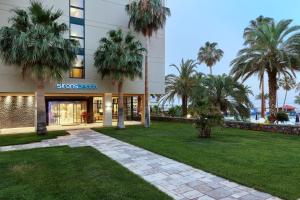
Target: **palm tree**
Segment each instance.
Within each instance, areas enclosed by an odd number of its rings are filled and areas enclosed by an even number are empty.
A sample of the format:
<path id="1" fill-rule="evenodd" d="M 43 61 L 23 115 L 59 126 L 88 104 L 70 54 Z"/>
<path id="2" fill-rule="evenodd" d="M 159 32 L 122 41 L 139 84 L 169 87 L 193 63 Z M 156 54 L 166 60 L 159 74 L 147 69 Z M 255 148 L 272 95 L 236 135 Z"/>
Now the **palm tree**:
<path id="1" fill-rule="evenodd" d="M 165 79 L 166 88 L 165 89 L 165 94 L 162 99 L 164 105 L 167 101 L 174 101 L 174 98 L 178 96 L 181 98 L 182 102 L 182 113 L 183 117 L 186 117 L 187 115 L 188 104 L 189 98 L 195 85 L 195 80 L 196 70 L 197 64 L 195 60 L 193 60 L 189 59 L 185 61 L 182 59 L 181 63 L 179 67 L 175 64 L 169 65 L 177 70 L 178 74 L 179 75 L 171 74 L 167 75 Z"/>
<path id="2" fill-rule="evenodd" d="M 277 83 L 277 75 L 282 74 L 285 76 L 290 76 L 295 75 L 294 70 L 299 70 L 300 56 L 300 39 L 299 26 L 290 26 L 292 20 L 282 20 L 277 23 L 276 24 L 273 19 L 270 23 L 261 23 L 253 32 L 250 38 L 245 38 L 245 48 L 239 51 L 237 58 L 232 61 L 232 68 L 231 73 L 237 78 L 242 78 L 243 81 L 254 75 L 261 76 L 263 72 L 266 72 L 268 76 L 269 96 L 270 117 L 270 121 L 274 122 L 276 118 L 276 111 L 277 113 L 276 105 Z"/>
<path id="3" fill-rule="evenodd" d="M 289 91 L 295 88 L 296 87 L 296 83 L 294 79 L 292 77 L 286 76 L 284 77 L 280 79 L 279 78 L 278 85 L 281 87 L 285 90 L 285 95 L 283 104 L 283 108 L 285 106 L 286 102 L 287 95 L 288 91 Z"/>
<path id="4" fill-rule="evenodd" d="M 210 102 L 221 111 L 222 111 L 226 116 L 228 112 L 234 116 L 238 119 L 244 119 L 250 117 L 250 108 L 252 108 L 252 104 L 250 100 L 249 96 L 252 95 L 252 91 L 246 86 L 236 81 L 233 77 L 223 74 L 224 75 L 213 76 L 209 76 L 201 82 L 206 89 L 205 96 L 207 96 Z"/>
<path id="5" fill-rule="evenodd" d="M 250 24 L 244 31 L 245 46 L 246 45 L 251 45 L 255 44 L 256 34 L 254 34 L 258 31 L 258 27 L 259 27 L 263 24 L 267 23 L 267 24 L 272 22 L 273 20 L 272 18 L 261 16 L 260 16 L 254 20 L 252 20 L 251 19 Z M 261 65 L 259 70 L 257 74 L 260 81 L 260 85 L 261 91 L 259 100 L 261 100 L 261 117 L 264 118 L 265 118 L 266 104 L 265 92 L 264 88 L 264 78 L 265 70 L 264 65 Z"/>
<path id="6" fill-rule="evenodd" d="M 135 0 L 126 6 L 126 11 L 130 18 L 129 23 L 129 27 L 133 26 L 135 31 L 143 34 L 147 38 L 146 45 L 147 52 L 145 58 L 145 74 L 144 78 L 145 84 L 145 127 L 148 128 L 150 127 L 150 114 L 149 99 L 148 76 L 148 52 L 150 43 L 150 39 L 155 31 L 156 33 L 160 29 L 164 28 L 166 22 L 167 16 L 170 16 L 170 9 L 164 6 L 162 0 Z"/>
<path id="7" fill-rule="evenodd" d="M 295 97 L 294 103 L 300 105 L 300 96 L 298 95 L 296 96 Z"/>
<path id="8" fill-rule="evenodd" d="M 191 98 L 191 109 L 194 115 L 197 119 L 195 124 L 199 131 L 199 137 L 204 138 L 209 138 L 211 134 L 211 127 L 213 126 L 222 124 L 224 116 L 230 113 L 238 119 L 244 119 L 250 117 L 250 109 L 252 108 L 252 104 L 248 96 L 253 93 L 249 89 L 249 88 L 238 82 L 230 76 L 224 74 L 217 76 L 209 76 L 198 80 L 196 87 L 194 87 L 193 94 Z"/>
<path id="9" fill-rule="evenodd" d="M 212 75 L 212 68 L 216 63 L 222 59 L 224 52 L 220 49 L 217 48 L 217 46 L 218 44 L 214 42 L 213 43 L 207 42 L 206 41 L 205 46 L 201 47 L 198 53 L 198 60 L 200 64 L 203 63 L 204 63 L 209 67 L 210 71 L 210 75 Z"/>
<path id="10" fill-rule="evenodd" d="M 117 127 L 121 129 L 125 128 L 124 123 L 124 113 L 123 90 L 123 83 L 126 78 L 132 80 L 138 77 L 142 77 L 143 54 L 145 50 L 142 46 L 141 42 L 135 39 L 135 37 L 130 33 L 124 35 L 121 29 L 116 30 L 108 31 L 108 37 L 103 38 L 100 40 L 100 44 L 94 55 L 94 64 L 102 78 L 107 77 L 107 76 L 111 78 L 114 85 L 116 85 L 118 92 L 118 120 Z"/>
<path id="11" fill-rule="evenodd" d="M 44 8 L 42 4 L 38 2 L 32 1 L 30 6 L 27 10 L 19 9 L 13 9 L 14 15 L 9 21 L 11 25 L 2 27 L 0 30 L 0 57 L 6 64 L 18 66 L 22 72 L 23 78 L 28 74 L 30 74 L 36 84 L 35 101 L 35 125 L 37 134 L 46 134 L 46 110 L 44 92 L 45 85 L 50 79 L 60 81 L 63 77 L 63 73 L 69 70 L 76 58 L 76 55 L 79 44 L 74 40 L 64 39 L 64 34 L 68 29 L 66 24 L 57 22 L 57 21 L 63 14 L 61 10 L 55 11 L 51 8 L 50 9 Z"/>

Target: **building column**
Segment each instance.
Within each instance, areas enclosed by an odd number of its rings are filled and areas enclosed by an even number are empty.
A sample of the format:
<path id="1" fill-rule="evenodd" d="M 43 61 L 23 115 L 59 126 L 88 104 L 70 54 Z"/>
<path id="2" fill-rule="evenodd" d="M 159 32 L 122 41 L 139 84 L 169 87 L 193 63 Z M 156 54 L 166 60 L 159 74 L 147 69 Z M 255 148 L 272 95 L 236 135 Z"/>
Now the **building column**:
<path id="1" fill-rule="evenodd" d="M 130 109 L 131 120 L 133 120 L 134 114 L 134 108 L 133 110 L 134 104 L 133 99 L 134 99 L 132 95 L 130 98 L 130 103 L 131 111 Z"/>
<path id="2" fill-rule="evenodd" d="M 93 105 L 93 97 L 89 97 L 87 101 L 87 114 L 88 112 L 87 119 L 87 123 L 93 123 L 94 121 Z"/>
<path id="3" fill-rule="evenodd" d="M 141 123 L 144 124 L 145 122 L 145 95 L 144 95 L 142 96 L 141 97 L 141 110 L 140 108 L 141 116 Z"/>
<path id="4" fill-rule="evenodd" d="M 112 126 L 112 93 L 105 93 L 103 99 L 103 112 L 104 110 L 103 115 L 104 115 L 103 118 L 103 126 L 110 127 L 108 126 Z"/>

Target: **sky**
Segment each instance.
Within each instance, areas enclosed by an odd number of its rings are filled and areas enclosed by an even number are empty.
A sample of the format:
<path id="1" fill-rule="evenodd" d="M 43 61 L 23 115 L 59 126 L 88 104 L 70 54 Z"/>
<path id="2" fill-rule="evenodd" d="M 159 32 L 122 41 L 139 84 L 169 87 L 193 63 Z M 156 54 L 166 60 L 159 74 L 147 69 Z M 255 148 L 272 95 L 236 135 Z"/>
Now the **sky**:
<path id="1" fill-rule="evenodd" d="M 182 59 L 196 59 L 199 48 L 207 41 L 218 43 L 220 48 L 224 51 L 224 56 L 222 60 L 213 67 L 213 74 L 218 74 L 229 73 L 230 69 L 230 62 L 236 57 L 237 53 L 243 46 L 243 29 L 249 25 L 249 21 L 255 19 L 259 16 L 271 17 L 278 21 L 282 19 L 293 19 L 293 25 L 300 25 L 300 0 L 167 0 L 166 4 L 171 10 L 171 17 L 169 17 L 166 26 L 166 74 L 177 72 L 168 65 L 173 64 L 179 64 Z M 259 94 L 259 83 L 257 77 L 253 77 L 244 83 L 250 87 L 255 95 Z M 297 93 L 294 91 L 289 91 L 287 99 L 287 104 L 294 105 L 294 97 Z M 198 71 L 205 73 L 209 72 L 208 68 L 203 64 L 198 67 Z M 279 105 L 283 104 L 284 91 L 280 90 L 278 94 L 279 98 Z M 261 103 L 251 96 L 251 98 L 257 108 Z M 298 72 L 297 82 L 300 82 L 300 72 Z M 268 91 L 266 79 L 265 91 Z"/>

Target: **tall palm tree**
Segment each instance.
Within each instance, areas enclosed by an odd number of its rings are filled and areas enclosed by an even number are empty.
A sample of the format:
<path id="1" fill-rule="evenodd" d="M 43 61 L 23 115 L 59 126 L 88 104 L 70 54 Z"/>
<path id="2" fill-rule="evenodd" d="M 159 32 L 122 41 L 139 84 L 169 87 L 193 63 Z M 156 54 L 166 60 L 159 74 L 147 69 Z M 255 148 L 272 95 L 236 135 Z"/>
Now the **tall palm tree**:
<path id="1" fill-rule="evenodd" d="M 261 16 L 260 16 L 255 19 L 256 20 L 251 20 L 249 25 L 246 29 L 245 27 L 244 33 L 245 45 L 251 45 L 255 44 L 256 34 L 254 34 L 258 31 L 258 27 L 259 27 L 263 24 L 269 24 L 274 21 L 273 20 L 272 18 Z M 260 97 L 261 103 L 261 117 L 264 118 L 265 118 L 266 105 L 265 90 L 265 82 L 264 84 L 265 77 L 264 79 L 265 73 L 265 66 L 263 65 L 261 65 L 258 73 L 257 73 L 260 83 L 260 87 L 261 91 L 260 95 L 262 96 Z"/>
<path id="2" fill-rule="evenodd" d="M 129 27 L 133 26 L 133 27 L 136 32 L 141 33 L 147 38 L 146 45 L 147 52 L 145 58 L 145 73 L 144 77 L 145 85 L 145 97 L 144 101 L 145 109 L 145 127 L 148 128 L 150 127 L 150 114 L 149 99 L 148 76 L 148 52 L 150 43 L 150 39 L 154 33 L 163 28 L 166 22 L 167 16 L 170 16 L 170 9 L 164 6 L 162 0 L 135 0 L 126 6 L 125 8 L 130 18 L 129 23 Z"/>
<path id="3" fill-rule="evenodd" d="M 35 101 L 35 125 L 37 134 L 46 134 L 46 110 L 44 92 L 45 83 L 52 79 L 60 81 L 63 77 L 63 73 L 69 70 L 76 58 L 76 55 L 79 45 L 75 40 L 64 39 L 63 35 L 68 29 L 66 24 L 57 22 L 63 13 L 59 10 L 54 12 L 52 8 L 48 9 L 44 8 L 42 4 L 38 2 L 32 1 L 30 6 L 27 10 L 19 9 L 13 9 L 14 15 L 9 21 L 11 26 L 5 26 L 0 29 L 0 57 L 6 64 L 18 66 L 21 69 L 23 76 L 30 74 L 36 84 Z"/>
<path id="4" fill-rule="evenodd" d="M 288 91 L 289 91 L 295 88 L 296 86 L 296 81 L 294 80 L 295 79 L 288 76 L 286 76 L 284 77 L 280 79 L 279 78 L 278 85 L 285 90 L 285 95 L 283 103 L 283 107 L 285 106 L 286 102 L 287 95 Z"/>
<path id="5" fill-rule="evenodd" d="M 163 104 L 168 101 L 174 101 L 174 98 L 178 96 L 181 98 L 182 102 L 182 113 L 183 117 L 186 117 L 187 115 L 188 104 L 189 98 L 195 85 L 195 76 L 197 72 L 196 71 L 197 64 L 195 60 L 193 60 L 189 59 L 185 61 L 182 59 L 180 66 L 178 66 L 174 64 L 170 65 L 170 66 L 175 68 L 177 70 L 178 74 L 178 75 L 174 74 L 170 74 L 166 76 L 165 81 L 166 86 L 165 90 L 165 94 L 162 99 L 163 103 Z"/>
<path id="6" fill-rule="evenodd" d="M 133 80 L 138 77 L 142 77 L 143 54 L 145 50 L 143 47 L 141 42 L 135 39 L 135 37 L 130 33 L 124 35 L 121 29 L 116 30 L 108 31 L 108 37 L 103 38 L 100 40 L 100 44 L 94 55 L 94 64 L 102 78 L 107 77 L 107 76 L 111 78 L 114 85 L 116 85 L 118 92 L 118 120 L 117 127 L 121 129 L 125 128 L 124 121 L 124 112 L 123 89 L 123 84 L 125 79 Z"/>
<path id="7" fill-rule="evenodd" d="M 199 83 L 207 90 L 203 94 L 208 98 L 211 103 L 226 115 L 228 112 L 234 116 L 239 119 L 243 119 L 249 117 L 250 113 L 250 108 L 252 108 L 252 104 L 249 97 L 252 93 L 249 87 L 245 86 L 237 81 L 232 77 L 225 74 L 221 75 L 215 76 L 209 76 Z"/>
<path id="8" fill-rule="evenodd" d="M 250 39 L 245 37 L 245 48 L 239 51 L 237 58 L 233 60 L 231 64 L 232 66 L 231 73 L 237 78 L 247 79 L 253 75 L 261 75 L 263 70 L 268 74 L 269 97 L 270 117 L 270 121 L 274 122 L 276 118 L 276 111 L 277 113 L 276 105 L 277 83 L 277 75 L 282 74 L 285 76 L 295 76 L 294 70 L 299 70 L 300 56 L 300 35 L 300 26 L 290 26 L 292 20 L 282 20 L 277 23 L 273 20 L 270 22 L 261 24 L 254 30 Z"/>
<path id="9" fill-rule="evenodd" d="M 212 75 L 212 68 L 215 64 L 221 60 L 224 54 L 224 52 L 220 49 L 217 48 L 217 46 L 218 44 L 214 42 L 213 43 L 207 42 L 206 41 L 205 46 L 201 47 L 198 53 L 198 60 L 200 64 L 203 63 L 204 63 L 209 67 L 210 71 L 210 75 Z"/>

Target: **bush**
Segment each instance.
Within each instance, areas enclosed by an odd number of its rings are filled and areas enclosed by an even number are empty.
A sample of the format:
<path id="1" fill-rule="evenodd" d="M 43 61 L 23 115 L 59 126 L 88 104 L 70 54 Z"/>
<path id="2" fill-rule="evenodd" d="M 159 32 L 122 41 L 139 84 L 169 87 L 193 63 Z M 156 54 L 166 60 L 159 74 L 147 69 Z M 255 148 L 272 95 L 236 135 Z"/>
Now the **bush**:
<path id="1" fill-rule="evenodd" d="M 151 107 L 151 113 L 155 115 L 160 115 L 162 112 L 161 108 L 157 105 L 155 105 Z"/>
<path id="2" fill-rule="evenodd" d="M 213 126 L 215 126 L 223 124 L 223 116 L 219 114 L 212 114 L 204 115 L 205 114 L 201 115 L 196 119 L 195 125 L 199 132 L 199 137 L 202 138 L 210 138 L 211 136 L 211 131 Z"/>
<path id="3" fill-rule="evenodd" d="M 289 121 L 289 118 L 287 113 L 283 112 L 278 112 L 276 115 L 276 120 L 280 122 L 285 122 Z"/>
<path id="4" fill-rule="evenodd" d="M 278 112 L 277 111 L 275 118 L 276 116 L 276 121 L 279 122 L 285 122 L 289 121 L 289 118 L 287 113 L 282 111 Z M 270 121 L 270 116 L 267 117 L 268 121 Z"/>
<path id="5" fill-rule="evenodd" d="M 173 106 L 175 107 L 171 107 L 168 111 L 168 115 L 174 117 L 181 117 L 182 115 L 182 110 L 180 106 Z"/>

